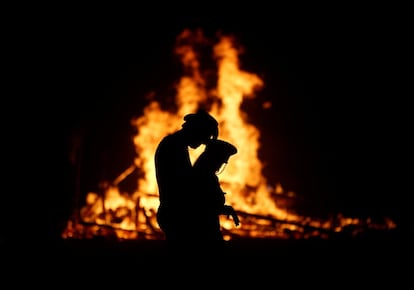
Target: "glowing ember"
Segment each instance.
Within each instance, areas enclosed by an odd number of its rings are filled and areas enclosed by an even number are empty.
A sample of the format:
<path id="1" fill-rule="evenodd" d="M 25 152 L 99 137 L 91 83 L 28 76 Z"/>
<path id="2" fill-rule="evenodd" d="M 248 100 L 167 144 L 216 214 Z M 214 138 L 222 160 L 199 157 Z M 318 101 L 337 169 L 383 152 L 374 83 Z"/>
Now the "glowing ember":
<path id="1" fill-rule="evenodd" d="M 91 238 L 95 236 L 105 236 L 120 239 L 159 239 L 163 237 L 156 222 L 155 215 L 158 205 L 157 187 L 153 157 L 157 145 L 164 136 L 180 128 L 185 114 L 196 111 L 198 107 L 208 108 L 210 112 L 219 122 L 220 138 L 235 144 L 239 151 L 232 159 L 220 177 L 223 189 L 227 192 L 226 201 L 240 213 L 241 225 L 236 228 L 230 219 L 222 218 L 223 231 L 227 240 L 236 237 L 263 238 L 305 238 L 315 235 L 323 238 L 342 231 L 345 227 L 353 226 L 356 234 L 359 230 L 377 226 L 387 230 L 396 226 L 392 221 L 386 221 L 386 225 L 378 226 L 366 221 L 338 216 L 331 220 L 319 220 L 297 215 L 293 210 L 294 204 L 285 201 L 295 199 L 295 192 L 285 192 L 281 184 L 270 186 L 262 173 L 262 164 L 258 157 L 258 151 L 260 147 L 260 131 L 249 122 L 247 114 L 240 109 L 245 98 L 254 98 L 256 92 L 264 87 L 264 82 L 257 75 L 241 70 L 239 64 L 239 51 L 235 46 L 231 36 L 222 36 L 212 49 L 216 66 L 215 85 L 211 85 L 211 72 L 202 71 L 201 56 L 195 48 L 209 43 L 200 30 L 196 31 L 185 30 L 177 38 L 175 52 L 180 57 L 185 73 L 179 80 L 176 86 L 175 107 L 164 109 L 162 103 L 155 101 L 150 102 L 143 110 L 143 115 L 130 121 L 137 128 L 137 134 L 133 140 L 136 150 L 136 156 L 132 166 L 121 173 L 117 179 L 112 182 L 102 184 L 102 194 L 89 192 L 86 197 L 86 204 L 74 218 L 70 220 L 62 236 L 66 238 Z M 137 189 L 133 194 L 120 192 L 118 184 L 136 169 L 139 170 Z M 204 149 L 190 150 L 192 161 Z M 265 103 L 264 108 L 272 107 L 270 103 Z"/>

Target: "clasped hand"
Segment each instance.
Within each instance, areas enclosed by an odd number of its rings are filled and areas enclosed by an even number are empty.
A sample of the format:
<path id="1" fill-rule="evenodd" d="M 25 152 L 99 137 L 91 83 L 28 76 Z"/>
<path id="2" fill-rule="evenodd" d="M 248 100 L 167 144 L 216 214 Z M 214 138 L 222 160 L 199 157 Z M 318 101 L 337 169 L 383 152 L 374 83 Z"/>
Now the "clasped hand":
<path id="1" fill-rule="evenodd" d="M 233 207 L 228 205 L 224 205 L 223 208 L 223 214 L 227 215 L 228 217 L 231 216 L 232 216 L 234 222 L 237 227 L 240 223 L 239 219 L 236 212 Z"/>

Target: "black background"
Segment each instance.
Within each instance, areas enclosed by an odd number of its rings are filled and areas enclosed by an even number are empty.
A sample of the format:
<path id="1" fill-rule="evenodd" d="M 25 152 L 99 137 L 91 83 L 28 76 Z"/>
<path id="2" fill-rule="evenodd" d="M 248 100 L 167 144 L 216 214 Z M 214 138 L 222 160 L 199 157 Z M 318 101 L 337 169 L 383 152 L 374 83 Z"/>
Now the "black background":
<path id="1" fill-rule="evenodd" d="M 406 181 L 409 175 L 404 165 L 408 158 L 407 141 L 409 136 L 407 94 L 403 89 L 407 78 L 404 68 L 407 62 L 405 26 L 406 18 L 386 9 L 332 7 L 322 11 L 321 7 L 283 8 L 249 7 L 223 8 L 205 3 L 210 9 L 187 10 L 149 7 L 140 7 L 128 12 L 96 9 L 71 9 L 60 7 L 51 13 L 18 10 L 10 19 L 4 36 L 7 92 L 4 97 L 4 124 L 7 135 L 5 152 L 8 189 L 4 194 L 13 199 L 5 203 L 6 223 L 24 208 L 25 214 L 17 219 L 30 228 L 25 222 L 27 217 L 34 223 L 49 221 L 53 224 L 66 220 L 72 209 L 75 170 L 69 159 L 75 136 L 85 136 L 89 181 L 86 187 L 93 186 L 100 177 L 94 167 L 101 169 L 109 165 L 107 175 L 116 174 L 129 165 L 134 152 L 130 139 L 133 132 L 129 124 L 131 117 L 140 115 L 140 111 L 147 103 L 146 94 L 152 90 L 166 92 L 177 78 L 177 60 L 173 54 L 174 38 L 186 28 L 201 28 L 208 37 L 220 31 L 234 35 L 245 49 L 241 59 L 242 69 L 259 75 L 265 80 L 265 88 L 258 93 L 257 102 L 250 106 L 252 116 L 262 134 L 261 158 L 266 161 L 265 174 L 273 181 L 280 181 L 286 190 L 294 190 L 309 201 L 306 209 L 311 213 L 342 212 L 347 215 L 380 217 L 389 216 L 405 226 L 408 218 Z M 274 104 L 271 110 L 263 111 L 260 103 L 270 100 Z M 14 233 L 21 233 L 16 227 L 10 226 Z M 103 154 L 109 159 L 101 160 Z"/>

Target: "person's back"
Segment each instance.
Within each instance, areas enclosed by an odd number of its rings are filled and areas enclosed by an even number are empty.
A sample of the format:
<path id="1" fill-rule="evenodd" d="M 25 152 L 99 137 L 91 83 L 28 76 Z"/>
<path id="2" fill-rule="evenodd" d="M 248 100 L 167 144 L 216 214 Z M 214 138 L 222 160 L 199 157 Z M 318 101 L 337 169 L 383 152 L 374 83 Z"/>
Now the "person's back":
<path id="1" fill-rule="evenodd" d="M 155 160 L 159 192 L 159 197 L 160 205 L 157 214 L 158 222 L 160 227 L 164 232 L 167 239 L 179 239 L 185 232 L 184 219 L 185 221 L 185 211 L 190 193 L 187 189 L 187 185 L 186 181 L 191 172 L 191 164 L 187 159 L 187 154 L 186 145 L 179 133 L 175 133 L 164 138 L 160 143 L 157 149 Z"/>

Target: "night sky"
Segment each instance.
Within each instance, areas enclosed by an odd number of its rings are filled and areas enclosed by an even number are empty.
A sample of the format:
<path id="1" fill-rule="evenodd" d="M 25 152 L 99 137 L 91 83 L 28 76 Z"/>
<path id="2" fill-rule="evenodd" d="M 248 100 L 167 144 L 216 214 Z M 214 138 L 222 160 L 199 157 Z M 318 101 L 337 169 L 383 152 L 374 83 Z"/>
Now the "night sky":
<path id="1" fill-rule="evenodd" d="M 280 181 L 285 189 L 295 191 L 309 200 L 308 209 L 312 214 L 336 212 L 359 216 L 392 216 L 399 221 L 409 215 L 403 209 L 406 191 L 403 185 L 406 174 L 399 161 L 405 157 L 404 143 L 399 141 L 406 139 L 406 107 L 399 104 L 404 98 L 401 84 L 406 79 L 400 70 L 402 54 L 399 48 L 402 44 L 400 26 L 365 11 L 358 13 L 334 9 L 331 13 L 321 13 L 316 7 L 314 12 L 278 10 L 271 15 L 264 9 L 254 10 L 244 9 L 242 13 L 176 13 L 168 14 L 137 11 L 137 17 L 95 13 L 82 15 L 67 13 L 25 18 L 31 20 L 12 25 L 18 30 L 10 31 L 10 70 L 12 91 L 11 104 L 16 110 L 12 128 L 6 131 L 11 133 L 14 149 L 19 149 L 12 161 L 14 175 L 12 184 L 17 193 L 24 182 L 37 190 L 27 199 L 43 205 L 38 199 L 52 203 L 54 208 L 50 214 L 62 217 L 67 213 L 73 187 L 73 168 L 68 160 L 75 136 L 84 136 L 86 157 L 85 165 L 92 173 L 83 186 L 93 186 L 102 171 L 94 170 L 94 166 L 102 169 L 111 164 L 105 171 L 108 175 L 119 173 L 130 164 L 135 149 L 130 141 L 133 131 L 129 124 L 131 117 L 140 115 L 140 110 L 148 103 L 145 97 L 149 91 L 155 91 L 160 95 L 171 91 L 171 87 L 179 76 L 176 72 L 178 63 L 173 53 L 174 38 L 185 28 L 201 28 L 208 37 L 220 31 L 234 35 L 246 50 L 240 58 L 242 69 L 262 76 L 266 87 L 257 93 L 256 103 L 249 108 L 262 133 L 262 147 L 259 155 L 266 161 L 265 174 L 273 181 Z M 271 100 L 273 108 L 264 112 L 259 104 Z M 66 194 L 56 194 L 56 188 L 63 188 Z M 106 155 L 105 162 L 98 157 Z"/>

